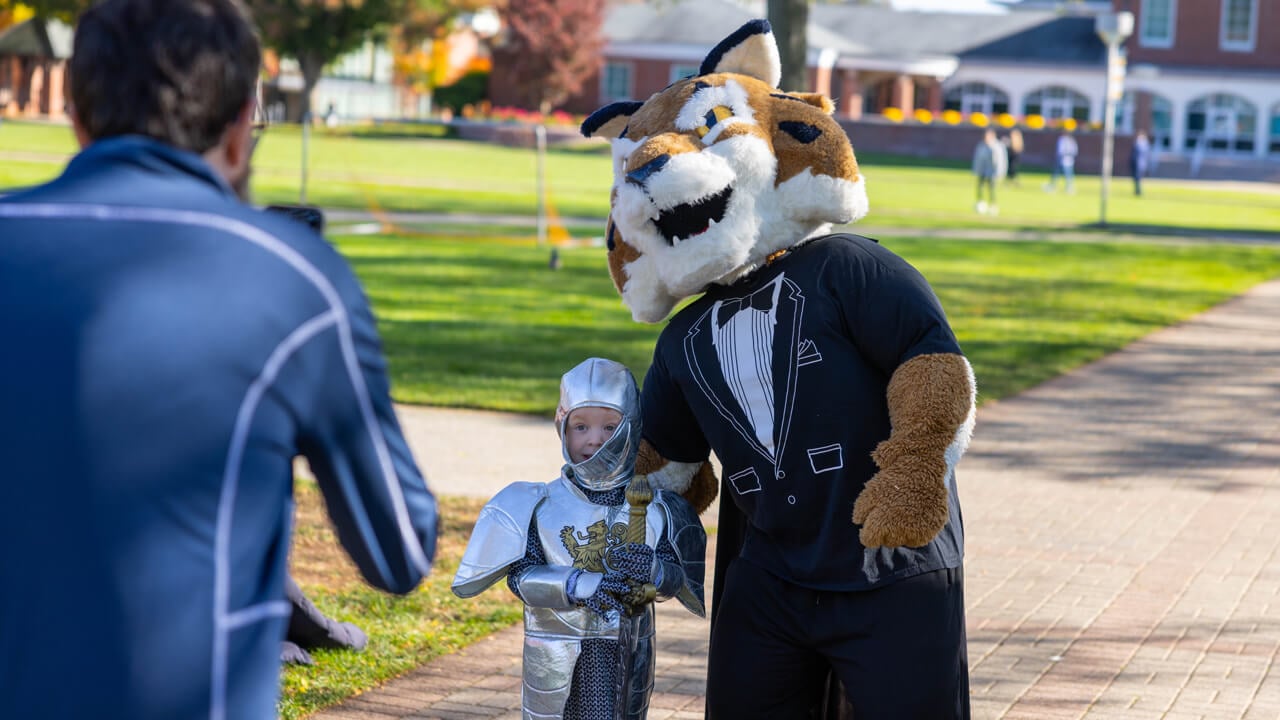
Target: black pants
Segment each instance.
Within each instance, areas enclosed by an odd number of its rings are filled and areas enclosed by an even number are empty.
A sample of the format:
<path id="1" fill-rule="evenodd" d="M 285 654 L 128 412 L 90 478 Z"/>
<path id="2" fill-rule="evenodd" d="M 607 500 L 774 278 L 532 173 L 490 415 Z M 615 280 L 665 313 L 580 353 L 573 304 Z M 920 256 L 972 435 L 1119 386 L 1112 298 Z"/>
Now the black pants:
<path id="1" fill-rule="evenodd" d="M 709 716 L 714 720 L 811 718 L 814 698 L 821 698 L 828 666 L 843 683 L 856 720 L 967 720 L 970 716 L 962 570 L 938 570 L 867 592 L 822 592 L 791 585 L 745 561 L 735 560 L 729 568 L 711 638 L 707 693 Z"/>

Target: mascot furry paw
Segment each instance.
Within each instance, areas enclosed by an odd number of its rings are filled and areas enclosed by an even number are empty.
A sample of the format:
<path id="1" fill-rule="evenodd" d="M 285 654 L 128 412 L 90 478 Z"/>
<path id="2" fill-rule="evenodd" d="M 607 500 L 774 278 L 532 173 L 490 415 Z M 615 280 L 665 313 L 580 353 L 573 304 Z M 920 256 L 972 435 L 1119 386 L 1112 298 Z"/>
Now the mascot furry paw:
<path id="1" fill-rule="evenodd" d="M 856 236 L 824 236 L 832 225 L 854 222 L 868 212 L 865 184 L 846 134 L 832 117 L 833 103 L 823 95 L 778 91 L 780 68 L 775 42 L 766 21 L 753 21 L 723 41 L 703 62 L 698 76 L 679 81 L 643 102 L 618 102 L 599 109 L 583 123 L 583 134 L 611 139 L 615 174 L 608 231 L 609 268 L 615 284 L 636 321 L 662 322 L 680 301 L 713 288 L 738 288 L 778 260 L 812 243 L 822 260 L 810 263 L 817 287 L 797 287 L 795 271 L 750 296 L 756 305 L 762 293 L 778 297 L 789 307 L 772 306 L 763 316 L 770 332 L 724 338 L 717 320 L 689 327 L 682 338 L 665 332 L 662 342 L 680 349 L 696 344 L 711 348 L 707 364 L 678 389 L 712 401 L 715 415 L 695 422 L 718 452 L 722 435 L 739 441 L 770 467 L 746 486 L 732 485 L 738 496 L 762 490 L 764 479 L 785 471 L 787 446 L 823 439 L 795 435 L 795 417 L 815 410 L 802 403 L 815 392 L 837 400 L 850 386 L 875 386 L 874 372 L 893 382 L 876 397 L 850 392 L 837 407 L 820 404 L 847 425 L 850 416 L 884 414 L 892 428 L 862 422 L 864 439 L 856 444 L 826 444 L 837 454 L 876 447 L 876 477 L 828 476 L 866 488 L 853 510 L 853 521 L 863 526 L 863 546 L 928 544 L 948 521 L 947 477 L 967 442 L 975 395 L 968 361 L 946 342 L 909 347 L 892 324 L 904 298 L 896 285 L 913 282 L 935 309 L 936 299 L 906 265 Z M 696 457 L 669 465 L 678 443 L 669 452 L 646 450 L 637 469 L 657 474 L 662 485 L 684 492 L 701 511 L 714 497 L 716 480 Z M 820 330 L 843 329 L 844 352 L 825 355 L 815 336 L 801 336 L 811 319 L 825 324 Z M 829 471 L 815 463 L 824 445 L 804 446 L 799 465 L 816 479 Z M 731 299 L 705 299 L 677 317 L 716 310 L 723 317 Z M 943 315 L 936 312 L 937 330 L 950 337 Z M 726 463 L 726 474 L 749 469 Z M 808 371 L 819 362 L 828 372 Z"/>

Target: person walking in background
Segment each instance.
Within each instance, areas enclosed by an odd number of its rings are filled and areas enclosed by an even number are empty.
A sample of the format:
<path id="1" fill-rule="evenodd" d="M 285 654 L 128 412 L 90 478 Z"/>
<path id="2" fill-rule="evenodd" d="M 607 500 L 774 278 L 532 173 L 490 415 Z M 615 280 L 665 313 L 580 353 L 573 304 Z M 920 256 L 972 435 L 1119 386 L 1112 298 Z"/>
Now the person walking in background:
<path id="1" fill-rule="evenodd" d="M 1019 185 L 1018 173 L 1021 159 L 1024 149 L 1024 141 L 1021 131 L 1017 128 L 1013 128 L 1007 136 L 1002 141 L 1005 147 L 1007 162 L 1006 180 L 1013 185 Z"/>
<path id="2" fill-rule="evenodd" d="M 1057 140 L 1055 148 L 1055 161 L 1050 180 L 1045 186 L 1045 192 L 1055 191 L 1059 176 L 1063 178 L 1066 193 L 1074 193 L 1074 167 L 1078 149 L 1077 141 L 1069 130 L 1063 130 Z"/>
<path id="3" fill-rule="evenodd" d="M 1142 180 L 1147 174 L 1150 168 L 1151 146 L 1145 131 L 1139 131 L 1134 138 L 1130 156 L 1130 168 L 1133 179 L 1135 196 L 1142 196 Z"/>
<path id="4" fill-rule="evenodd" d="M 982 141 L 978 143 L 974 150 L 972 162 L 972 172 L 977 177 L 976 193 L 977 197 L 975 209 L 980 214 L 998 215 L 996 186 L 1005 176 L 1007 168 L 1007 160 L 1004 145 L 998 140 L 995 129 L 989 128 L 985 131 Z M 982 195 L 985 187 L 987 194 L 986 200 Z"/>
<path id="5" fill-rule="evenodd" d="M 82 14 L 68 71 L 71 121 L 81 150 L 53 182 L 0 199 L 0 461 L 0 488 L 10 511 L 0 533 L 0 717 L 159 720 L 268 718 L 277 716 L 281 646 L 291 614 L 285 591 L 295 455 L 308 459 L 342 543 L 370 584 L 393 593 L 409 593 L 430 569 L 436 546 L 437 507 L 398 426 L 373 315 L 350 265 L 320 235 L 303 224 L 247 205 L 261 49 L 241 0 L 104 0 Z"/>

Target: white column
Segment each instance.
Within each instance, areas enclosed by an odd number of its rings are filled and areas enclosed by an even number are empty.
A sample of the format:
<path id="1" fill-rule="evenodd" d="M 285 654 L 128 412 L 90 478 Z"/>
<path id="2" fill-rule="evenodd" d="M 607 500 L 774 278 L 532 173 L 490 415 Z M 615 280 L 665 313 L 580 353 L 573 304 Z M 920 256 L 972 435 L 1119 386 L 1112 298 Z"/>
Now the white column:
<path id="1" fill-rule="evenodd" d="M 1178 156 L 1183 156 L 1187 153 L 1184 148 L 1185 130 L 1186 125 L 1185 110 L 1187 104 L 1182 98 L 1175 96 L 1168 96 L 1171 101 L 1171 145 L 1170 152 Z"/>

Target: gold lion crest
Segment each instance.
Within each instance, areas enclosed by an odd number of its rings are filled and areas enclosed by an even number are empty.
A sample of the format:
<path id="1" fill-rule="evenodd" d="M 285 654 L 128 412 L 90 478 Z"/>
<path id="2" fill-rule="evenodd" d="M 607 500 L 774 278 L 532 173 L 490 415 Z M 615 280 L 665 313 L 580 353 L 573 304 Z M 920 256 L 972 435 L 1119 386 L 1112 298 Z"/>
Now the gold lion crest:
<path id="1" fill-rule="evenodd" d="M 606 571 L 605 556 L 612 548 L 622 544 L 626 534 L 626 524 L 617 522 L 610 528 L 603 519 L 588 526 L 585 533 L 578 533 L 573 526 L 565 525 L 559 534 L 562 543 L 573 559 L 573 567 L 583 570 L 602 573 Z"/>

